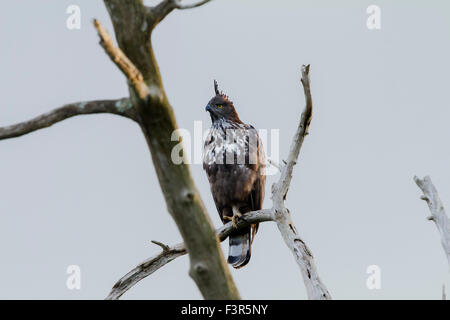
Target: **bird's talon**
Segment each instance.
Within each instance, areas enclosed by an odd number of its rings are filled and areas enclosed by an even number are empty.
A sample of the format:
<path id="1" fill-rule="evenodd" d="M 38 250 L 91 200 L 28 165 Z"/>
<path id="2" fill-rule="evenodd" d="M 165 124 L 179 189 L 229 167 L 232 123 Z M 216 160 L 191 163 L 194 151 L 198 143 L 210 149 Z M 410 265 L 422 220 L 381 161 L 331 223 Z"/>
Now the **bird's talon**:
<path id="1" fill-rule="evenodd" d="M 244 218 L 243 218 L 242 214 L 238 213 L 237 213 L 231 217 L 227 216 L 224 217 L 224 220 L 231 221 L 234 228 L 235 228 L 239 227 L 237 225 L 239 221 L 239 219 L 241 219 L 246 222 L 248 221 Z"/>
<path id="2" fill-rule="evenodd" d="M 232 223 L 234 228 L 237 228 L 237 218 L 238 218 L 235 214 L 232 218 Z"/>

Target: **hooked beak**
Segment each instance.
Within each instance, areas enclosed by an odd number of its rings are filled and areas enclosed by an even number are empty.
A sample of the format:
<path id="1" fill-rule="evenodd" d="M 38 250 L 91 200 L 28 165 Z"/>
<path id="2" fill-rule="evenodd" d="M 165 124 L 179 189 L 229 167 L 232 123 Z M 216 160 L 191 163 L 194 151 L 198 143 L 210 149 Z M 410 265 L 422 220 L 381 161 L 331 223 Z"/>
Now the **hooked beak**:
<path id="1" fill-rule="evenodd" d="M 212 111 L 212 109 L 210 105 L 209 104 L 205 107 L 205 111 L 210 112 Z"/>

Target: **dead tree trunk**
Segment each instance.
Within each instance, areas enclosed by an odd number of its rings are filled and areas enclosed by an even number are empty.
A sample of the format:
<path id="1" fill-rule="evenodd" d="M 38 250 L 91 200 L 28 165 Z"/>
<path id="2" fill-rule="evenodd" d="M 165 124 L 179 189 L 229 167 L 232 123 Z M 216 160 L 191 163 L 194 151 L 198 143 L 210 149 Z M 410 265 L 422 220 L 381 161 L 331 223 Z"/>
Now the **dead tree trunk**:
<path id="1" fill-rule="evenodd" d="M 188 166 L 184 163 L 179 165 L 174 164 L 171 158 L 171 151 L 178 142 L 171 141 L 171 134 L 178 128 L 173 110 L 165 93 L 157 63 L 152 49 L 151 36 L 153 29 L 168 13 L 177 8 L 177 1 L 167 0 L 152 8 L 145 7 L 141 1 L 135 0 L 104 0 L 105 4 L 111 17 L 119 46 L 121 50 L 114 50 L 114 46 L 106 36 L 100 25 L 96 23 L 104 48 L 121 70 L 129 68 L 130 64 L 120 65 L 117 53 L 122 51 L 125 55 L 142 75 L 137 77 L 135 73 L 126 74 L 129 80 L 132 100 L 137 112 L 138 121 L 148 144 L 160 185 L 164 195 L 168 210 L 175 221 L 185 242 L 190 259 L 190 273 L 205 299 L 240 299 L 239 294 L 233 281 L 223 256 L 214 228 L 194 183 Z"/>
<path id="2" fill-rule="evenodd" d="M 171 139 L 172 133 L 178 128 L 173 110 L 166 95 L 152 47 L 151 36 L 155 27 L 172 11 L 195 8 L 210 1 L 205 0 L 189 5 L 182 5 L 179 0 L 163 0 L 154 7 L 146 7 L 141 0 L 103 0 L 113 23 L 118 46 L 116 47 L 112 38 L 98 20 L 94 20 L 94 25 L 101 39 L 100 44 L 114 63 L 126 77 L 130 94 L 129 98 L 72 103 L 28 121 L 0 129 L 0 140 L 16 137 L 47 127 L 73 116 L 98 113 L 112 113 L 131 119 L 139 125 L 146 139 L 168 210 L 175 221 L 185 243 L 171 247 L 155 242 L 163 248 L 163 252 L 156 257 L 148 260 L 122 278 L 114 287 L 108 298 L 116 299 L 136 283 L 177 257 L 188 253 L 190 260 L 190 274 L 205 299 L 241 299 L 233 281 L 221 250 L 219 240 L 225 240 L 232 229 L 231 222 L 216 232 L 206 211 L 205 207 L 195 186 L 188 166 L 184 163 L 176 164 L 171 159 L 172 149 L 180 143 Z M 293 168 L 296 163 L 304 139 L 307 134 L 312 115 L 312 103 L 309 79 L 309 66 L 302 66 L 302 79 L 306 100 L 306 107 L 293 140 L 286 164 L 280 168 L 281 174 L 279 181 L 272 186 L 273 208 L 246 214 L 246 222 L 239 222 L 238 229 L 251 222 L 275 221 L 282 236 L 300 268 L 309 299 L 330 299 L 331 297 L 318 275 L 311 252 L 299 235 L 290 217 L 290 213 L 284 203 L 292 177 Z"/>

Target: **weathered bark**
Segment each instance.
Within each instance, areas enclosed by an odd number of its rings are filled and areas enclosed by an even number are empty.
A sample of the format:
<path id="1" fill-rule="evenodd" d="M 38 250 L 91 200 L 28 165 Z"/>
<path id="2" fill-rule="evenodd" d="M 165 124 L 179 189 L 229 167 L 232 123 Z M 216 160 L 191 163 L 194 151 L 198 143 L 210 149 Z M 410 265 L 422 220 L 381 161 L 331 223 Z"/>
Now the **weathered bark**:
<path id="1" fill-rule="evenodd" d="M 159 5 L 159 9 L 146 8 L 140 0 L 104 0 L 105 4 L 111 17 L 119 47 L 141 73 L 148 87 L 148 95 L 144 96 L 136 91 L 136 87 L 130 78 L 130 90 L 138 116 L 138 120 L 148 144 L 161 188 L 165 198 L 168 210 L 174 219 L 185 242 L 190 259 L 190 273 L 205 299 L 240 299 L 239 294 L 232 279 L 219 244 L 217 236 L 207 212 L 193 181 L 188 165 L 184 164 L 177 165 L 172 162 L 171 155 L 172 149 L 179 142 L 170 140 L 172 133 L 178 128 L 172 108 L 168 100 L 163 87 L 158 66 L 155 59 L 151 43 L 151 32 L 158 22 L 167 14 L 176 7 L 174 1 L 164 1 Z M 162 14 L 159 10 L 160 6 L 168 7 Z"/>

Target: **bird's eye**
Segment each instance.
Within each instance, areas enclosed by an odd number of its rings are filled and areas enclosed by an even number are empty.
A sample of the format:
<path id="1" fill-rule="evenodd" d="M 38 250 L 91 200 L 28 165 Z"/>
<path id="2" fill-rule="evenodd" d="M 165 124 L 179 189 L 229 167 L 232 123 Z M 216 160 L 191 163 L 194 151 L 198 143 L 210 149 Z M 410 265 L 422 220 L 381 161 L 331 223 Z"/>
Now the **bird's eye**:
<path id="1" fill-rule="evenodd" d="M 218 104 L 217 107 L 217 108 L 222 109 L 223 107 L 223 105 L 222 104 Z"/>

